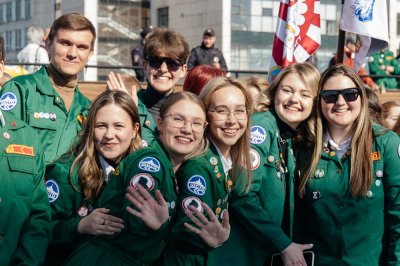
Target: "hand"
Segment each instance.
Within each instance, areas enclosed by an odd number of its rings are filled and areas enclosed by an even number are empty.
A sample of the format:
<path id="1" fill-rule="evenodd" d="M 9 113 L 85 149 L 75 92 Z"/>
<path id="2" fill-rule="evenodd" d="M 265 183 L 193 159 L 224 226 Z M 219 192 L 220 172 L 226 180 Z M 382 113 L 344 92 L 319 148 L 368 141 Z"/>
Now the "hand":
<path id="1" fill-rule="evenodd" d="M 113 235 L 120 232 L 124 227 L 123 220 L 117 217 L 108 214 L 106 214 L 110 212 L 110 209 L 103 208 L 99 208 L 94 210 L 88 215 L 81 220 L 78 224 L 78 228 L 77 229 L 80 234 L 99 235 Z"/>
<path id="2" fill-rule="evenodd" d="M 135 210 L 129 206 L 126 209 L 129 213 L 141 219 L 149 228 L 153 230 L 157 230 L 168 220 L 169 216 L 168 207 L 160 191 L 158 190 L 155 191 L 155 199 L 151 196 L 149 192 L 140 185 L 136 184 L 138 190 L 136 190 L 131 187 L 127 189 L 126 197 L 139 211 Z"/>
<path id="3" fill-rule="evenodd" d="M 126 89 L 125 85 L 121 76 L 119 73 L 115 74 L 113 73 L 115 72 L 111 72 L 108 74 L 107 85 L 107 89 L 110 90 L 117 90 L 124 91 L 129 94 L 134 101 L 136 105 L 138 105 L 137 88 L 135 85 L 132 85 L 130 89 Z"/>
<path id="4" fill-rule="evenodd" d="M 213 66 L 218 69 L 222 68 L 221 67 L 220 63 L 218 62 L 213 62 L 212 65 Z"/>
<path id="5" fill-rule="evenodd" d="M 303 244 L 291 243 L 288 247 L 281 251 L 281 256 L 285 266 L 299 265 L 300 266 L 307 266 L 302 252 L 307 249 L 311 249 L 313 246 L 313 244 Z"/>
<path id="6" fill-rule="evenodd" d="M 202 205 L 206 211 L 209 217 L 209 221 L 206 216 L 197 210 L 193 205 L 188 208 L 192 211 L 186 211 L 186 214 L 191 220 L 198 228 L 195 227 L 187 223 L 184 223 L 185 227 L 189 230 L 199 235 L 205 242 L 209 246 L 214 248 L 219 246 L 229 238 L 230 231 L 229 216 L 228 211 L 224 212 L 223 218 L 223 222 L 221 224 L 215 215 L 208 205 L 203 202 Z"/>
<path id="7" fill-rule="evenodd" d="M 394 71 L 394 67 L 392 66 L 386 66 L 386 69 L 387 73 L 393 73 Z"/>

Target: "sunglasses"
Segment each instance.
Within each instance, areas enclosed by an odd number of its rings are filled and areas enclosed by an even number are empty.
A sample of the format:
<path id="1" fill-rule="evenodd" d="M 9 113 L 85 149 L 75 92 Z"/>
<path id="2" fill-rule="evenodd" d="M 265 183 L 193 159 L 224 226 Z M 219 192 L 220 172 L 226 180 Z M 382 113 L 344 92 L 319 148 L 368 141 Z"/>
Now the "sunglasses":
<path id="1" fill-rule="evenodd" d="M 338 99 L 339 95 L 342 95 L 346 102 L 351 102 L 356 101 L 361 92 L 359 88 L 346 88 L 348 89 L 338 90 L 323 90 L 320 92 L 320 96 L 324 99 L 325 103 L 336 103 Z"/>
<path id="2" fill-rule="evenodd" d="M 181 61 L 180 60 L 172 59 L 167 57 L 149 56 L 148 56 L 146 60 L 150 66 L 151 67 L 157 69 L 159 69 L 161 66 L 163 62 L 165 62 L 169 71 L 177 71 L 182 65 Z"/>

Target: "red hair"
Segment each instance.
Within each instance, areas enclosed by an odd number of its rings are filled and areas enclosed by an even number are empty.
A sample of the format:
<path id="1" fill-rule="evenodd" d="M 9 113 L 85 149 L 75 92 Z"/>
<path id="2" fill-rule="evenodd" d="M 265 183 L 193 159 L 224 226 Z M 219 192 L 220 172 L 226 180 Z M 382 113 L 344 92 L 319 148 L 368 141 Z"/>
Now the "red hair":
<path id="1" fill-rule="evenodd" d="M 197 95 L 199 95 L 201 90 L 205 86 L 207 82 L 217 76 L 226 77 L 226 75 L 225 71 L 216 68 L 212 66 L 206 65 L 197 65 L 189 71 L 185 79 L 183 86 L 183 90 L 191 92 Z"/>

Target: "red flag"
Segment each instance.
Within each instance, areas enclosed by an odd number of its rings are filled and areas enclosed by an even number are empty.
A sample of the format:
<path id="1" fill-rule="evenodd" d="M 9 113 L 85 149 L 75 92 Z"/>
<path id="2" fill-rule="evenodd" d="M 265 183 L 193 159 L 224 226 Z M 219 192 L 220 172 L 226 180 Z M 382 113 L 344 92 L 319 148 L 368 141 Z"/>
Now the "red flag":
<path id="1" fill-rule="evenodd" d="M 289 64 L 305 62 L 319 47 L 321 42 L 320 33 L 320 0 L 281 0 L 276 31 L 273 44 L 272 55 L 269 68 L 270 81 L 279 73 L 281 69 Z"/>

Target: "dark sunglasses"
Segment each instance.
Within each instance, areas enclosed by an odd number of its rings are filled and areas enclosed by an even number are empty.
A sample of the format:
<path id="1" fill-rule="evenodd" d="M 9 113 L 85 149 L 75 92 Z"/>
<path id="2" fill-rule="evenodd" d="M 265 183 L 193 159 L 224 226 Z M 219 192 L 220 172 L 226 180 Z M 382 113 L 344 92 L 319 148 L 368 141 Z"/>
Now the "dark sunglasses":
<path id="1" fill-rule="evenodd" d="M 146 60 L 150 66 L 151 67 L 157 69 L 159 69 L 161 66 L 163 62 L 165 62 L 169 71 L 177 71 L 182 64 L 181 61 L 173 59 L 167 57 L 149 56 L 148 56 Z"/>
<path id="2" fill-rule="evenodd" d="M 323 98 L 326 103 L 336 103 L 340 94 L 342 95 L 346 102 L 351 102 L 356 101 L 361 92 L 359 88 L 346 88 L 348 89 L 338 90 L 322 90 L 319 95 Z"/>

